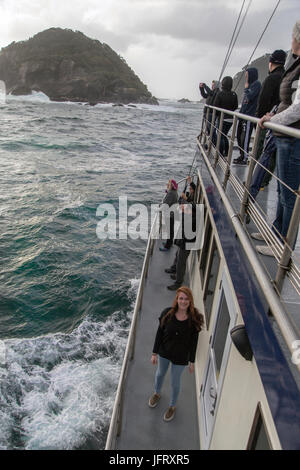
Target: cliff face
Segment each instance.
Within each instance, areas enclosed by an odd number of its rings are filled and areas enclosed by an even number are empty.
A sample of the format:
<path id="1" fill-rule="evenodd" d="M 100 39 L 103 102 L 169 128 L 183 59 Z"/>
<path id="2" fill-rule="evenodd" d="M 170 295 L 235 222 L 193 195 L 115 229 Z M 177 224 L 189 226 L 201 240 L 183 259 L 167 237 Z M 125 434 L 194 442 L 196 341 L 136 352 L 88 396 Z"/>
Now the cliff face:
<path id="1" fill-rule="evenodd" d="M 0 79 L 6 83 L 7 92 L 17 95 L 30 94 L 32 90 L 44 92 L 52 101 L 76 101 L 96 103 L 101 102 L 141 103 L 158 104 L 156 100 L 124 60 L 107 45 L 91 39 L 80 32 L 74 32 L 68 29 L 51 28 L 36 35 L 29 40 L 11 44 L 0 51 Z"/>

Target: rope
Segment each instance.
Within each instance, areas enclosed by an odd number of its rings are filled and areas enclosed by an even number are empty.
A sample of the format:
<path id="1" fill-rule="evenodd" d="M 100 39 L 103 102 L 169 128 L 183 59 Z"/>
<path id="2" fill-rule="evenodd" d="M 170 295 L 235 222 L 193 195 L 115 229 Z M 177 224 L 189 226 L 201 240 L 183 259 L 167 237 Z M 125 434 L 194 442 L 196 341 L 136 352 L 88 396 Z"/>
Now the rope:
<path id="1" fill-rule="evenodd" d="M 244 70 L 241 75 L 236 86 L 235 87 L 234 91 L 236 91 L 240 82 L 243 77 L 250 62 L 260 43 L 262 38 L 270 23 L 281 1 L 282 0 L 278 0 L 278 1 L 267 23 L 256 45 L 248 61 L 246 67 L 245 65 Z"/>
<path id="2" fill-rule="evenodd" d="M 234 44 L 232 45 L 233 40 L 239 21 L 242 13 L 243 7 L 244 9 L 245 0 L 243 0 L 243 1 L 238 17 L 230 42 L 228 48 L 224 61 L 219 78 L 219 82 L 220 82 L 225 69 L 232 51 Z"/>
<path id="3" fill-rule="evenodd" d="M 230 52 L 226 61 L 226 64 L 224 60 L 224 63 L 222 72 L 222 76 L 228 63 L 234 47 L 244 23 L 248 13 L 250 7 L 252 2 L 252 0 L 250 0 L 247 7 L 246 11 L 243 18 L 236 36 L 233 44 L 232 45 Z"/>

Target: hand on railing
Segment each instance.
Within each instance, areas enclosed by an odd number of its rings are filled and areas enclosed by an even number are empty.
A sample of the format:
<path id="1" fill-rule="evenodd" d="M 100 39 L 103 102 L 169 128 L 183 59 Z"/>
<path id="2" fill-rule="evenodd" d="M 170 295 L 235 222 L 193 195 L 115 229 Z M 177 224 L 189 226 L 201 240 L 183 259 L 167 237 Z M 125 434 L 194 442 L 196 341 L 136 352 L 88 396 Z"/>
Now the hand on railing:
<path id="1" fill-rule="evenodd" d="M 271 118 L 275 115 L 272 113 L 268 113 L 262 117 L 259 121 L 258 123 L 261 128 L 265 128 L 264 127 L 263 123 L 271 120 Z"/>

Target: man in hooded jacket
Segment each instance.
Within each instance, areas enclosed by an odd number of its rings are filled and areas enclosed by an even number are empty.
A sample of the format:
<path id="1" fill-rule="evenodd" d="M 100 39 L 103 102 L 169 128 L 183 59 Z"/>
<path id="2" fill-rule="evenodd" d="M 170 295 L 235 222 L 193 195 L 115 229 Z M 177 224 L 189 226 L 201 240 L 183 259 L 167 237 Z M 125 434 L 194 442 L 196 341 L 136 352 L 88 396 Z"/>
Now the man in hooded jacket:
<path id="1" fill-rule="evenodd" d="M 233 81 L 232 77 L 227 76 L 222 79 L 221 85 L 221 90 L 216 96 L 214 102 L 214 106 L 232 111 L 236 110 L 238 106 L 238 98 L 236 92 L 232 91 Z M 227 137 L 226 137 L 232 125 L 233 120 L 232 116 L 228 114 L 224 114 L 223 124 L 221 132 L 222 132 L 220 146 L 220 152 L 225 158 L 227 155 L 229 146 Z M 221 113 L 217 111 L 217 120 L 219 123 Z M 213 143 L 216 144 L 216 132 L 213 136 Z M 217 123 L 217 128 L 219 127 Z"/>
<path id="2" fill-rule="evenodd" d="M 258 80 L 258 69 L 254 68 L 248 68 L 246 72 L 244 93 L 242 103 L 240 110 L 240 114 L 244 114 L 255 117 L 259 94 L 261 89 L 261 84 Z M 247 163 L 250 140 L 253 128 L 253 124 L 252 122 L 241 119 L 239 121 L 237 133 L 237 138 L 240 151 L 240 157 L 233 160 L 234 164 L 246 165 Z"/>

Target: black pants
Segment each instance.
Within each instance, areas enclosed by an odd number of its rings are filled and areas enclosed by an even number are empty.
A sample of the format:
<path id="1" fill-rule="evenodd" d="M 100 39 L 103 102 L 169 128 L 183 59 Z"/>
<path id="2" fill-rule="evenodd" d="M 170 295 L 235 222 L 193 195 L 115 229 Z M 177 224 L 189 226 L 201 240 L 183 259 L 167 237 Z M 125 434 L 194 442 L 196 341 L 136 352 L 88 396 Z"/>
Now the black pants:
<path id="1" fill-rule="evenodd" d="M 176 273 L 176 283 L 181 285 L 183 283 L 186 269 L 186 265 L 187 259 L 190 253 L 190 250 L 187 250 L 183 248 L 178 247 L 178 249 L 176 253 L 175 258 L 171 267 Z"/>
<path id="2" fill-rule="evenodd" d="M 172 246 L 174 237 L 174 215 L 172 211 L 170 214 L 170 217 L 166 219 L 167 228 L 168 232 L 168 238 L 165 244 L 165 248 L 169 248 Z"/>
<path id="3" fill-rule="evenodd" d="M 244 160 L 247 160 L 248 156 L 250 141 L 251 136 L 254 125 L 252 122 L 243 120 L 239 120 L 237 132 L 237 139 L 239 147 L 240 155 Z"/>

